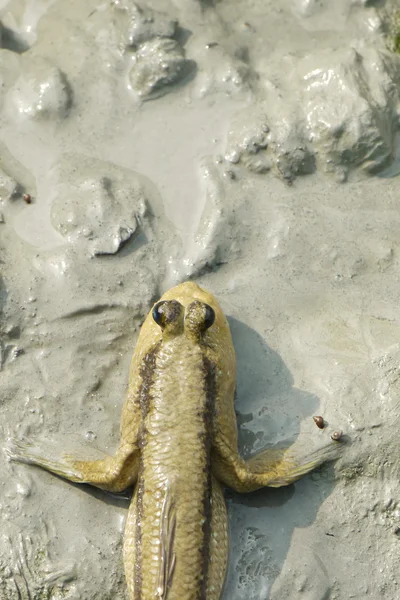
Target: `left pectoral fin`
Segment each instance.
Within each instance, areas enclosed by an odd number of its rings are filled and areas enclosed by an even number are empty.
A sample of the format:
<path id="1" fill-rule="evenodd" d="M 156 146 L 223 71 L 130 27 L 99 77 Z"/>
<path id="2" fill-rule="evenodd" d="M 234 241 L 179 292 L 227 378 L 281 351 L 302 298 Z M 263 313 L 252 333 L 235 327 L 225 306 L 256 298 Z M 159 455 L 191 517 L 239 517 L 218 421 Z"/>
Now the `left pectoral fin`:
<path id="1" fill-rule="evenodd" d="M 102 458 L 95 460 L 82 460 L 77 456 L 65 453 L 61 453 L 56 449 L 60 446 L 59 442 L 53 444 L 42 440 L 38 441 L 9 439 L 5 451 L 10 460 L 38 466 L 57 475 L 75 483 L 86 483 L 107 491 L 118 492 L 122 491 L 134 483 L 137 477 L 139 458 L 139 452 L 138 448 L 121 445 L 114 457 L 96 451 L 97 455 L 101 454 Z"/>

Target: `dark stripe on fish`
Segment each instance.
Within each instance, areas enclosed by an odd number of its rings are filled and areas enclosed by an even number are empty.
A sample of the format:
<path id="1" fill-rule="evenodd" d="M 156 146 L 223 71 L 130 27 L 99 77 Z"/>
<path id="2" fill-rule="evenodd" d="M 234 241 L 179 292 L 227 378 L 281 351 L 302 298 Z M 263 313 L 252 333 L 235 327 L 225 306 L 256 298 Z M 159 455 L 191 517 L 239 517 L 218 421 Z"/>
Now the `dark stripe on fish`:
<path id="1" fill-rule="evenodd" d="M 211 498 L 212 493 L 211 449 L 213 438 L 213 427 L 215 408 L 216 384 L 216 365 L 203 354 L 204 391 L 205 393 L 205 403 L 203 415 L 204 423 L 204 432 L 201 436 L 206 462 L 204 466 L 204 470 L 206 478 L 203 497 L 203 511 L 202 515 L 204 520 L 202 527 L 203 535 L 203 543 L 200 548 L 202 564 L 202 578 L 200 584 L 200 588 L 197 596 L 198 600 L 206 600 L 208 580 L 208 573 L 210 557 L 212 510 Z"/>
<path id="2" fill-rule="evenodd" d="M 142 414 L 142 426 L 139 435 L 138 443 L 140 450 L 145 446 L 147 432 L 145 428 L 145 422 L 149 409 L 151 397 L 151 389 L 154 383 L 157 357 L 161 344 L 158 344 L 152 351 L 145 355 L 140 370 L 141 384 L 139 390 L 138 396 Z M 140 452 L 140 458 L 137 488 L 137 497 L 136 534 L 136 550 L 135 554 L 136 558 L 134 568 L 134 582 L 135 600 L 142 600 L 142 558 L 141 554 L 142 540 L 143 504 L 144 488 L 143 465 L 142 452 Z"/>

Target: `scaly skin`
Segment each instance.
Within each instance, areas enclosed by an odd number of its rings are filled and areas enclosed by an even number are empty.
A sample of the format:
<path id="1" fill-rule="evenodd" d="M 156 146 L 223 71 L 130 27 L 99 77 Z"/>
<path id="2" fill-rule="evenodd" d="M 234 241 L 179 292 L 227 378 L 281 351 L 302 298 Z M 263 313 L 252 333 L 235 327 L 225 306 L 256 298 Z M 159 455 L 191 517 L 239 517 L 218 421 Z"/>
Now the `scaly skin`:
<path id="1" fill-rule="evenodd" d="M 151 310 L 142 327 L 132 361 L 128 394 L 122 413 L 120 446 L 115 456 L 96 461 L 79 461 L 67 456 L 59 461 L 51 460 L 31 444 L 16 442 L 8 450 L 13 459 L 36 464 L 75 482 L 88 483 L 107 490 L 120 491 L 132 484 L 136 485 L 127 520 L 124 544 L 124 561 L 130 600 L 219 600 L 224 582 L 228 547 L 226 511 L 221 484 L 242 492 L 251 491 L 267 485 L 274 487 L 288 485 L 326 460 L 337 458 L 340 448 L 338 442 L 331 442 L 306 456 L 300 457 L 290 450 L 265 450 L 248 461 L 241 459 L 237 447 L 237 428 L 234 410 L 234 395 L 236 376 L 236 360 L 228 323 L 216 299 L 194 283 L 186 282 L 168 291 L 161 300 L 166 302 L 157 318 Z"/>

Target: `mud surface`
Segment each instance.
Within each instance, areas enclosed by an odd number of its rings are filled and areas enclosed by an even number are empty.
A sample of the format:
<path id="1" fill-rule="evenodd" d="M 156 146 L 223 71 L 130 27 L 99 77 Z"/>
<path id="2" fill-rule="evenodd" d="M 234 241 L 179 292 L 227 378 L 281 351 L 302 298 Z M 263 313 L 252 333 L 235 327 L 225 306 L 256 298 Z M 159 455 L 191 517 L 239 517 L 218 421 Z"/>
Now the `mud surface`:
<path id="1" fill-rule="evenodd" d="M 311 416 L 320 414 L 334 428 L 344 431 L 345 457 L 286 489 L 260 491 L 245 497 L 227 492 L 231 529 L 231 552 L 224 600 L 343 600 L 399 596 L 400 514 L 400 448 L 398 438 L 400 384 L 399 255 L 399 216 L 400 8 L 396 2 L 351 0 L 214 1 L 182 0 L 135 3 L 130 0 L 0 0 L 0 446 L 10 437 L 43 439 L 57 452 L 114 453 L 131 356 L 140 324 L 154 299 L 172 285 L 191 277 L 217 295 L 229 317 L 238 357 L 237 409 L 242 453 L 246 456 L 266 446 L 303 436 L 305 444 L 315 445 L 327 432 L 317 428 Z M 0 600 L 127 600 L 120 545 L 130 494 L 119 497 L 67 483 L 40 470 L 8 461 L 4 453 L 0 461 Z"/>

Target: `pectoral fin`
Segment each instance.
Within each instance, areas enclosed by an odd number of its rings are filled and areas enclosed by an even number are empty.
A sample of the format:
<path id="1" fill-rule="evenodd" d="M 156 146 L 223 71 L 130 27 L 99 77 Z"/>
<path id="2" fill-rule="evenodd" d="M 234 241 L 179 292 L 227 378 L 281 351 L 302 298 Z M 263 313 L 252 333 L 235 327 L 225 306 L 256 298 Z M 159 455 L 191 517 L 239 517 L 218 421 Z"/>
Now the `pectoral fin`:
<path id="1" fill-rule="evenodd" d="M 135 447 L 131 447 L 126 444 L 121 446 L 114 457 L 106 455 L 101 460 L 79 460 L 68 454 L 57 455 L 56 447 L 44 441 L 23 441 L 11 439 L 5 449 L 6 453 L 11 460 L 36 465 L 68 480 L 77 483 L 86 483 L 105 490 L 115 492 L 122 491 L 134 483 L 137 477 L 139 460 L 139 450 Z"/>
<path id="2" fill-rule="evenodd" d="M 225 441 L 218 438 L 213 450 L 212 461 L 213 472 L 220 482 L 239 492 L 250 492 L 265 486 L 274 487 L 279 487 L 291 484 L 326 461 L 338 459 L 343 450 L 343 443 L 330 440 L 323 445 L 308 452 L 296 448 L 296 445 L 283 449 L 266 449 L 245 462 L 236 450 L 232 450 Z"/>

